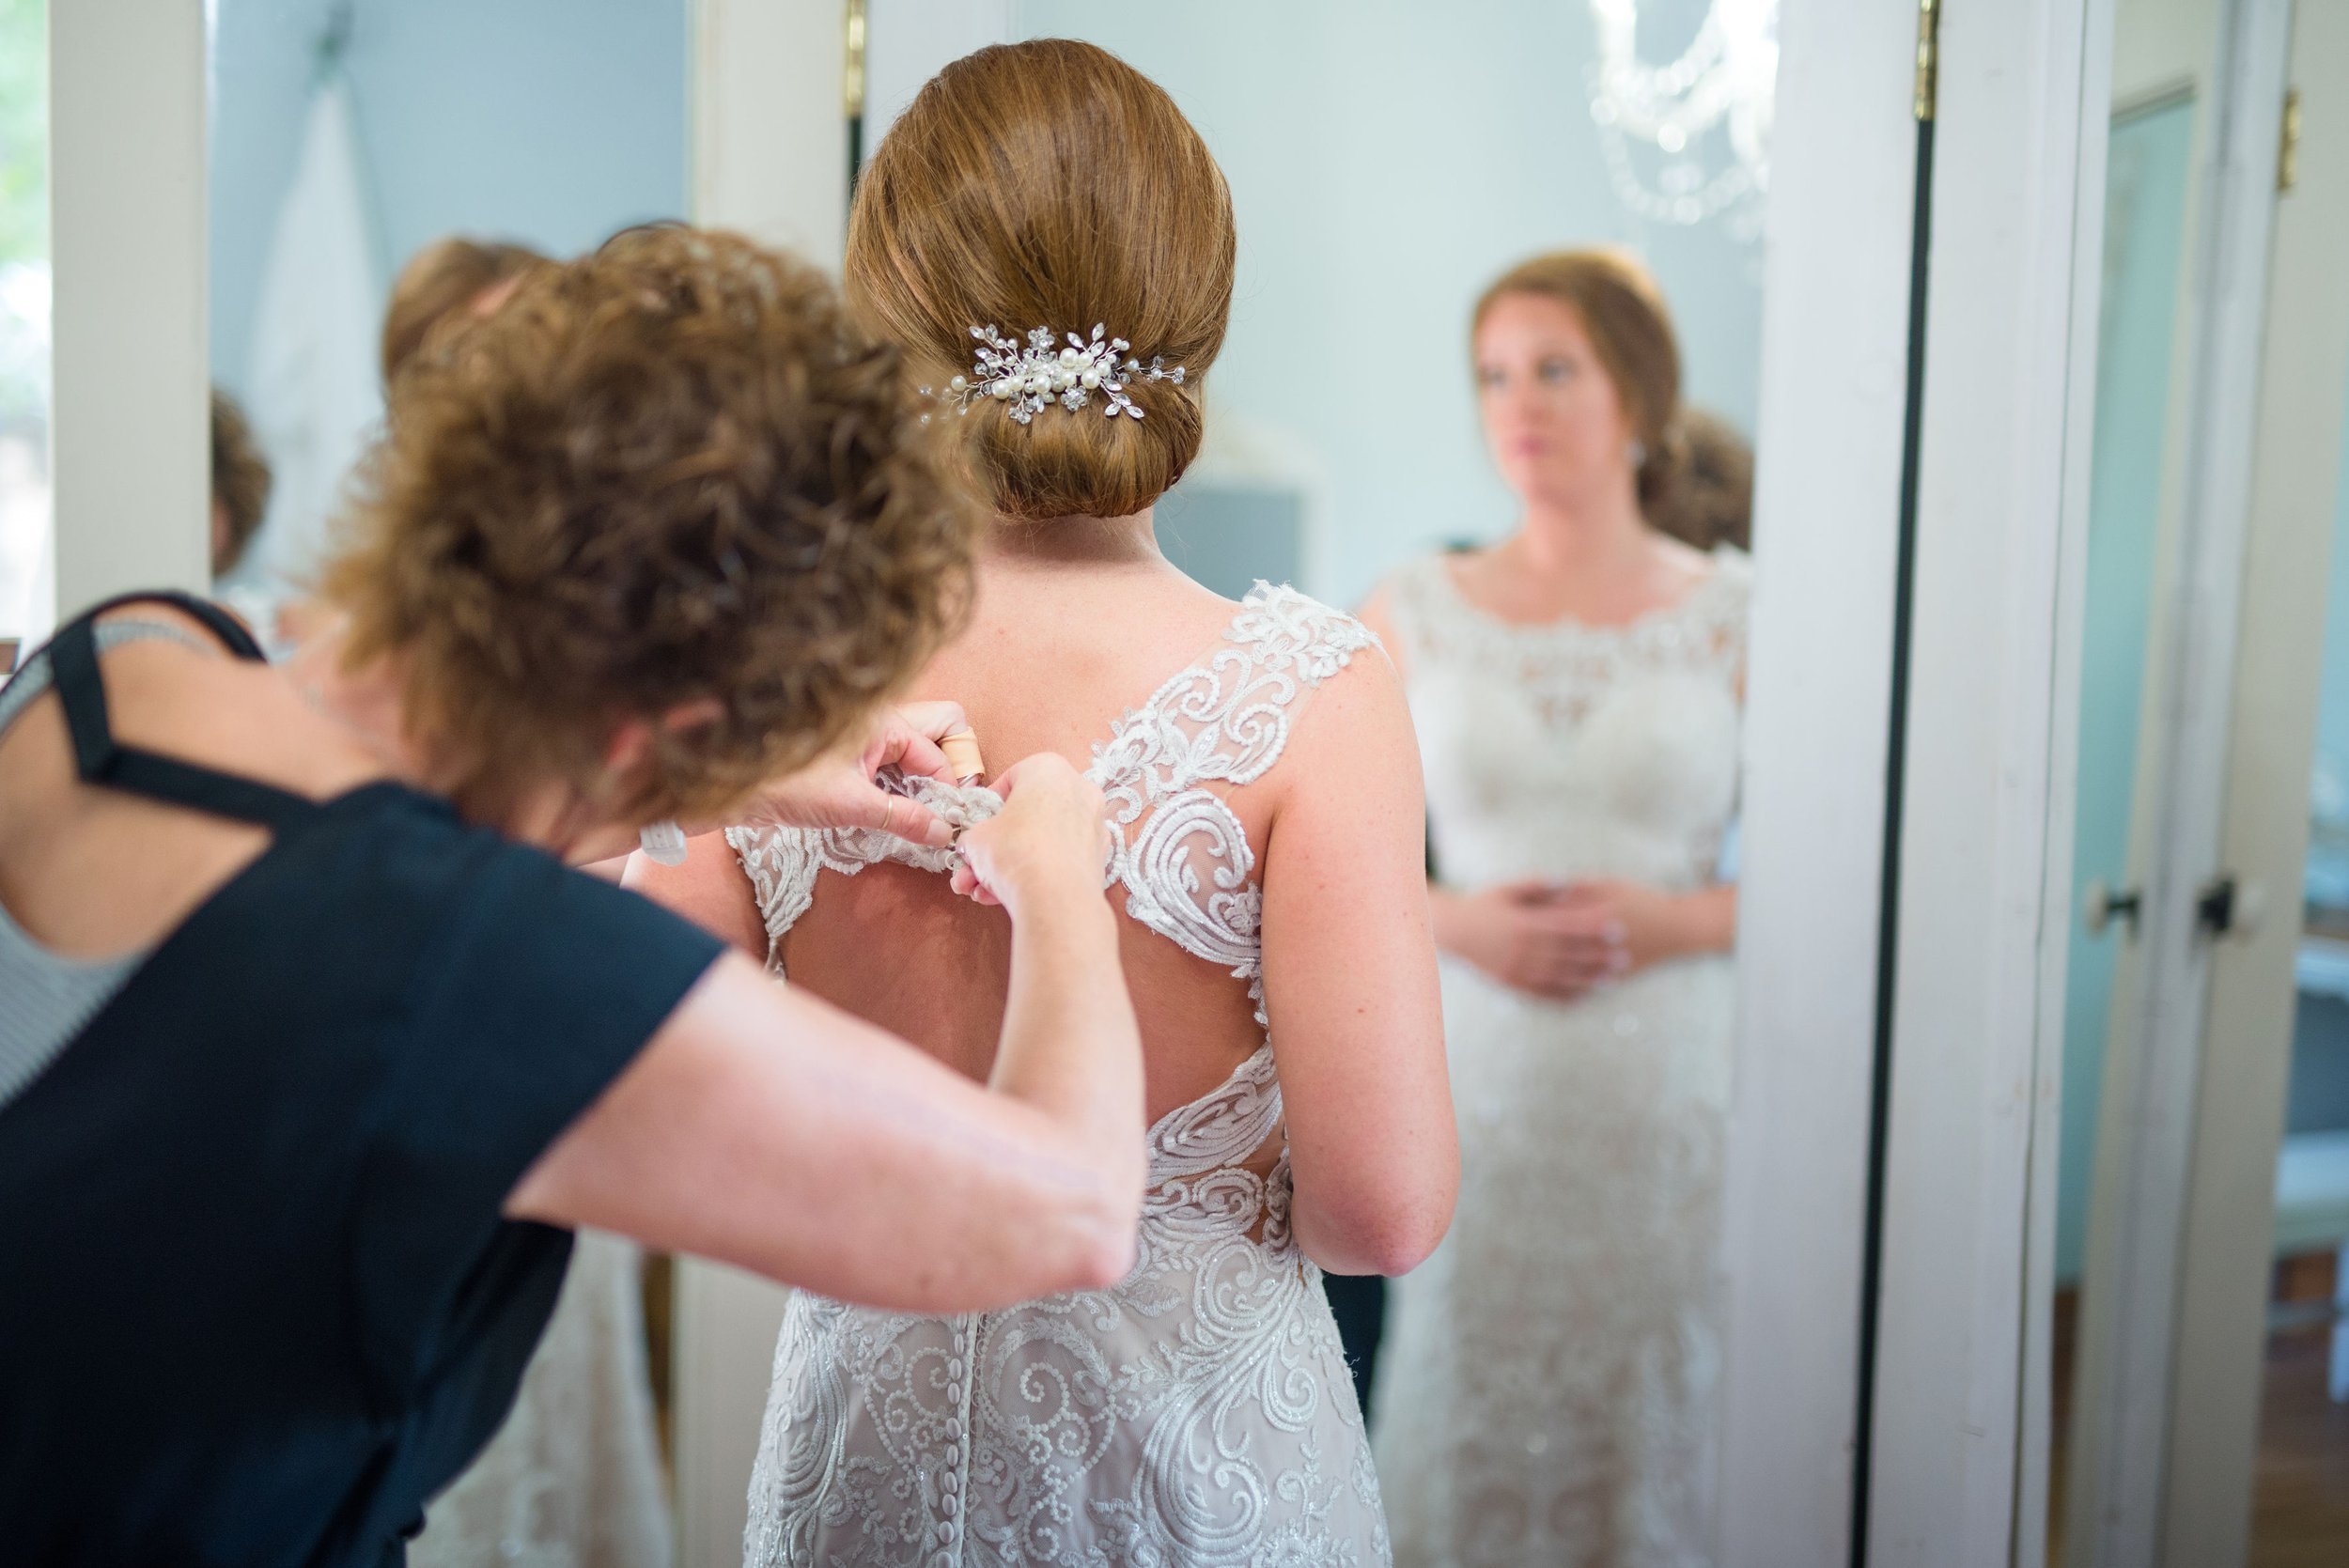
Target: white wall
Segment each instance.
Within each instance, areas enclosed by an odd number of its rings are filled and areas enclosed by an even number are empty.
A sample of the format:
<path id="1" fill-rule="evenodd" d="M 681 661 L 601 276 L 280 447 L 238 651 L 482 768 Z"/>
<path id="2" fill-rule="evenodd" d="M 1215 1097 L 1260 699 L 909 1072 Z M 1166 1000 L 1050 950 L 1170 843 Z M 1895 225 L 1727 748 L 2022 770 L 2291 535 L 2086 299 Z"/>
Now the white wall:
<path id="1" fill-rule="evenodd" d="M 1357 602 L 1395 564 L 1455 538 L 1494 538 L 1513 525 L 1513 504 L 1483 456 L 1468 373 L 1467 316 L 1482 287 L 1509 264 L 1539 250 L 1599 242 L 1632 243 L 1657 272 L 1679 319 L 1689 398 L 1753 429 L 1760 344 L 1760 250 L 1716 220 L 1688 229 L 1637 221 L 1614 194 L 1585 84 L 1594 45 L 1588 7 L 1570 0 L 1197 0 L 1179 6 L 1100 5 L 1097 0 L 1014 0 L 1013 35 L 1080 37 L 1111 49 L 1164 85 L 1202 132 L 1231 182 L 1239 225 L 1239 280 L 1228 347 L 1207 384 L 1216 418 L 1243 420 L 1315 458 L 1328 478 L 1327 537 L 1309 558 L 1305 588 L 1340 603 Z M 1685 42 L 1704 7 L 1688 0 L 1681 24 L 1645 28 L 1651 60 L 1667 61 Z"/>
<path id="2" fill-rule="evenodd" d="M 55 610 L 62 618 L 111 595 L 140 588 L 201 589 L 207 581 L 209 442 L 205 409 L 203 94 L 201 16 L 190 6 L 151 7 L 143 0 L 80 0 L 54 9 L 50 39 L 53 305 L 52 469 L 55 509 Z"/>

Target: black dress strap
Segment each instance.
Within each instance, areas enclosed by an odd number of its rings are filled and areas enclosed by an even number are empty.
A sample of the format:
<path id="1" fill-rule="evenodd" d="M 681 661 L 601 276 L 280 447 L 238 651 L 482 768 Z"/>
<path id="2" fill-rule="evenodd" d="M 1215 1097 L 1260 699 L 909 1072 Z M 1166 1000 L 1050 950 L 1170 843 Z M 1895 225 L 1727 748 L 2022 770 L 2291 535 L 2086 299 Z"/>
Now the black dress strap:
<path id="1" fill-rule="evenodd" d="M 240 660 L 265 661 L 265 655 L 242 626 L 220 609 L 188 594 L 148 592 L 121 596 L 79 615 L 57 632 L 49 648 L 54 682 L 70 733 L 78 775 L 86 784 L 107 786 L 214 815 L 282 831 L 318 813 L 318 802 L 271 784 L 227 773 L 118 742 L 113 732 L 96 644 L 97 617 L 130 603 L 161 602 L 200 620 Z"/>

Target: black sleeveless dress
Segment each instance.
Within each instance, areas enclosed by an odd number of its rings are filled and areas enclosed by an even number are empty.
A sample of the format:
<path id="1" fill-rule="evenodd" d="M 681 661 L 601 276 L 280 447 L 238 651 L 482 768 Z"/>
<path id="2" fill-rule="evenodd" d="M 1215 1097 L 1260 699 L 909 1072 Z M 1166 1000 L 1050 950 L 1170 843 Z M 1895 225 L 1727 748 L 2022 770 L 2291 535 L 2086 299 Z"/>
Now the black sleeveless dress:
<path id="1" fill-rule="evenodd" d="M 495 1433 L 552 1307 L 569 1254 L 569 1232 L 502 1219 L 501 1203 L 526 1170 L 627 1064 L 722 950 L 716 939 L 644 900 L 460 820 L 440 800 L 382 782 L 323 802 L 115 744 L 86 615 L 60 632 L 51 655 L 84 779 L 271 828 L 272 844 L 159 944 L 114 998 L 0 1113 L 0 1560 L 11 1564 L 397 1564 L 425 1505 Z M 243 658 L 260 657 L 241 629 L 206 605 L 181 599 Z"/>

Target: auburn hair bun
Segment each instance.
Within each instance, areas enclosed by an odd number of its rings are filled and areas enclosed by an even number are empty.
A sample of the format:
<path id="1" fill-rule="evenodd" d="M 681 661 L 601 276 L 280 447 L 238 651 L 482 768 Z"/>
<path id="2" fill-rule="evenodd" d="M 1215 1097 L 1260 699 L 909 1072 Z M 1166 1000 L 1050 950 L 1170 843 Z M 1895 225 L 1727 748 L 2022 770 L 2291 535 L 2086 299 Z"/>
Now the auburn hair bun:
<path id="1" fill-rule="evenodd" d="M 1153 505 L 1196 458 L 1205 427 L 1197 382 L 1221 349 L 1232 300 L 1236 238 L 1228 187 L 1203 140 L 1163 90 L 1107 51 L 1076 40 L 1040 39 L 987 48 L 946 66 L 892 127 L 862 176 L 848 231 L 845 270 L 847 297 L 869 328 L 900 345 L 934 385 L 972 369 L 972 326 L 994 326 L 1012 338 L 1044 326 L 1059 340 L 1101 322 L 1145 365 L 1155 356 L 1188 369 L 1184 382 L 1134 380 L 1128 392 L 1144 418 L 1105 417 L 1099 399 L 1075 411 L 1051 406 L 1021 425 L 995 399 L 974 398 L 967 413 L 945 416 L 964 429 L 982 481 L 1001 514 L 1026 520 L 1128 516 Z"/>

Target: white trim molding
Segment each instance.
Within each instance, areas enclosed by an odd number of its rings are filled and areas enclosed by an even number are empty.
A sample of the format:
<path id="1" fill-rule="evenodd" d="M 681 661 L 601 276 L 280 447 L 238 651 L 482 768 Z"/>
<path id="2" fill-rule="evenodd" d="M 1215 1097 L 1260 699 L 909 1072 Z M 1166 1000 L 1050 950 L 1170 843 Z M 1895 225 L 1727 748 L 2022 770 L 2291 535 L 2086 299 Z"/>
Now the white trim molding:
<path id="1" fill-rule="evenodd" d="M 61 621 L 101 598 L 136 587 L 210 591 L 207 86 L 205 7 L 138 0 L 76 0 L 49 8 L 53 299 L 52 467 L 55 510 L 56 611 Z"/>
<path id="2" fill-rule="evenodd" d="M 740 231 L 763 242 L 784 248 L 837 274 L 844 242 L 848 201 L 845 8 L 839 0 L 693 0 L 690 103 L 692 144 L 689 183 L 694 223 Z"/>
<path id="3" fill-rule="evenodd" d="M 2080 608 L 2077 570 L 2066 575 L 2066 517 L 2085 501 L 2077 465 L 2089 427 L 2072 372 L 2082 339 L 2079 187 L 2085 166 L 2100 166 L 2109 73 L 2110 14 L 2103 0 L 1970 0 L 1940 17 L 1901 841 L 1870 1507 L 1869 1568 L 1982 1568 L 2012 1561 L 2018 1529 L 2018 1467 L 2025 1388 L 2025 1265 L 2043 1064 L 2060 1049 L 2063 946 L 2046 927 L 2065 918 L 2064 881 L 2071 787 L 2070 732 Z"/>
<path id="4" fill-rule="evenodd" d="M 733 229 L 786 249 L 837 276 L 844 244 L 848 194 L 845 9 L 838 0 L 692 0 L 691 215 L 696 224 Z M 731 1568 L 740 1563 L 749 1477 L 756 1449 L 767 1379 L 787 1292 L 764 1279 L 693 1258 L 679 1257 L 675 1264 L 673 1370 L 677 1522 L 679 1568 Z"/>
<path id="5" fill-rule="evenodd" d="M 1916 132 L 1911 107 L 1915 20 L 1907 8 L 1784 0 L 1766 237 L 1755 532 L 1758 568 L 1751 627 L 1742 802 L 1736 1079 L 1726 1153 L 1725 1264 L 1729 1295 L 1719 1456 L 1719 1560 L 1730 1568 L 1842 1564 L 1850 1541 L 1860 1304 L 1908 349 Z"/>

